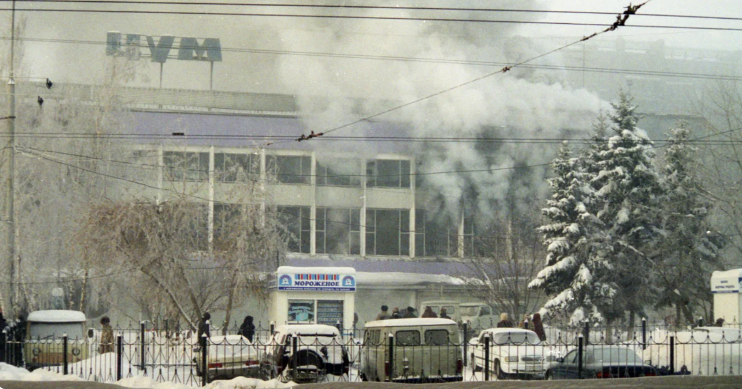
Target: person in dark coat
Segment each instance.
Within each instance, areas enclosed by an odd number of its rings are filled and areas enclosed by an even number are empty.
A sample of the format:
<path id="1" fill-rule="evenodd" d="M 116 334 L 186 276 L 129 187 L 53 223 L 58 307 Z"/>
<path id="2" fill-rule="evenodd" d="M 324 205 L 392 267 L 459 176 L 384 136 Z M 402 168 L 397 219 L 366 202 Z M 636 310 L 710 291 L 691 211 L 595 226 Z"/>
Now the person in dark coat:
<path id="1" fill-rule="evenodd" d="M 197 335 L 199 344 L 203 346 L 205 345 L 205 340 L 203 337 L 204 334 L 208 338 L 210 338 L 210 323 L 209 321 L 211 317 L 209 313 L 205 312 L 199 325 Z"/>
<path id="2" fill-rule="evenodd" d="M 391 316 L 388 311 L 388 306 L 386 305 L 382 305 L 381 308 L 381 312 L 377 315 L 376 320 L 386 320 L 391 318 Z"/>
<path id="3" fill-rule="evenodd" d="M 431 307 L 427 305 L 422 315 L 420 316 L 423 318 L 436 318 L 438 317 L 435 312 L 433 312 Z"/>
<path id="4" fill-rule="evenodd" d="M 440 315 L 439 317 L 445 319 L 451 319 L 447 314 L 447 312 L 445 308 L 441 308 Z"/>
<path id="5" fill-rule="evenodd" d="M 8 362 L 5 354 L 5 350 L 7 345 L 8 337 L 8 330 L 9 332 L 8 324 L 3 315 L 2 310 L 0 310 L 0 362 Z"/>
<path id="6" fill-rule="evenodd" d="M 497 323 L 497 327 L 500 328 L 513 328 L 514 326 L 512 321 L 508 319 L 508 314 L 506 313 L 501 313 L 500 317 L 501 321 Z"/>
<path id="7" fill-rule="evenodd" d="M 406 313 L 403 316 L 403 318 L 414 318 L 418 317 L 415 315 L 415 309 L 412 307 L 407 307 Z"/>
<path id="8" fill-rule="evenodd" d="M 545 331 L 541 319 L 540 313 L 534 313 L 532 320 L 533 322 L 533 329 L 541 341 L 545 341 L 546 339 Z"/>
<path id="9" fill-rule="evenodd" d="M 393 319 L 397 319 L 401 318 L 400 312 L 398 307 L 394 307 L 393 309 L 391 318 Z"/>
<path id="10" fill-rule="evenodd" d="M 14 357 L 14 361 L 18 367 L 23 367 L 23 345 L 25 341 L 26 335 L 26 326 L 27 328 L 26 313 L 22 311 L 18 316 L 14 334 L 14 341 L 16 342 L 16 346 L 14 349 L 15 356 Z"/>
<path id="11" fill-rule="evenodd" d="M 252 343 L 255 331 L 255 326 L 253 323 L 253 317 L 249 315 L 245 316 L 244 320 L 239 330 L 239 334 L 245 337 Z"/>
<path id="12" fill-rule="evenodd" d="M 724 319 L 722 318 L 718 318 L 715 323 L 714 326 L 717 327 L 723 327 Z"/>

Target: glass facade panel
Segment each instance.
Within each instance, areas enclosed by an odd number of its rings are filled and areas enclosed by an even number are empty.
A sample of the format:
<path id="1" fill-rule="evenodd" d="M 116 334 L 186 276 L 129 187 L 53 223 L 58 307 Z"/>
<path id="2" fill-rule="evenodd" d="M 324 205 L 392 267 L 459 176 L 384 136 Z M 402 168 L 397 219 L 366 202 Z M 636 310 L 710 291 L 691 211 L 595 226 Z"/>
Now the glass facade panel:
<path id="1" fill-rule="evenodd" d="M 378 159 L 367 161 L 367 186 L 371 187 L 410 188 L 410 160 L 392 160 Z"/>
<path id="2" fill-rule="evenodd" d="M 404 210 L 367 209 L 366 232 L 366 240 L 367 242 L 366 255 L 409 255 L 409 210 Z M 403 220 L 407 221 L 406 225 L 402 225 Z"/>
<path id="3" fill-rule="evenodd" d="M 272 157 L 272 161 L 275 161 L 275 172 L 277 181 L 281 183 L 294 184 L 307 184 L 311 183 L 311 157 L 307 156 L 285 156 L 280 155 Z"/>
<path id="4" fill-rule="evenodd" d="M 357 187 L 361 186 L 361 161 L 354 159 L 336 159 L 332 160 L 325 160 L 317 164 L 317 186 L 348 186 Z"/>
<path id="5" fill-rule="evenodd" d="M 288 243 L 288 252 L 310 253 L 310 207 L 277 207 L 279 221 L 282 223 L 286 230 Z"/>

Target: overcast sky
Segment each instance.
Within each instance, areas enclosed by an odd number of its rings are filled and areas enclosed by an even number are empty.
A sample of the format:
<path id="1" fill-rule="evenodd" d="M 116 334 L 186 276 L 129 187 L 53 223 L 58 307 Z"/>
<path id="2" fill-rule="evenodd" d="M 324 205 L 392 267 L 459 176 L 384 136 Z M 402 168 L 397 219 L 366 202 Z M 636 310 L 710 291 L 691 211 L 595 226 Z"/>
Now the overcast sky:
<path id="1" fill-rule="evenodd" d="M 465 60 L 502 61 L 519 59 L 553 49 L 555 44 L 548 38 L 585 36 L 597 31 L 598 27 L 572 26 L 444 22 L 353 20 L 234 16 L 203 16 L 46 12 L 17 12 L 17 20 L 27 20 L 26 38 L 69 40 L 73 43 L 26 41 L 25 76 L 43 78 L 49 77 L 64 82 L 92 83 L 102 78 L 106 32 L 113 30 L 130 33 L 221 38 L 222 48 L 278 50 L 290 52 L 302 51 Z M 296 83 L 292 75 L 299 68 L 310 66 L 338 68 L 337 77 L 341 78 L 346 70 L 348 84 L 357 79 L 352 69 L 364 69 L 369 76 L 379 75 L 382 80 L 389 77 L 380 71 L 406 70 L 413 65 L 375 61 L 338 59 L 310 62 L 304 57 L 288 53 L 277 55 L 224 51 L 224 61 L 215 66 L 215 89 L 293 93 L 307 86 Z M 730 32 L 627 28 L 599 36 L 596 41 L 611 42 L 620 37 L 630 40 L 665 40 L 667 46 L 688 46 L 700 48 L 742 50 L 742 31 Z M 641 9 L 641 13 L 742 17 L 742 0 L 653 0 Z M 17 8 L 31 8 L 172 10 L 212 12 L 339 13 L 343 11 L 288 8 L 241 8 L 219 6 L 155 7 L 144 5 L 61 4 L 17 2 Z M 610 0 L 560 0 L 554 1 L 510 0 L 487 3 L 493 7 L 611 12 L 621 12 L 628 1 Z M 609 15 L 524 14 L 514 13 L 478 13 L 429 14 L 434 17 L 475 18 L 564 22 L 609 23 L 614 19 Z M 208 89 L 208 64 L 170 61 L 165 66 L 164 87 Z M 742 21 L 731 21 L 633 16 L 628 24 L 707 26 L 742 28 Z M 481 1 L 465 1 L 344 2 L 350 4 L 468 7 L 482 7 Z M 156 88 L 159 77 L 159 66 L 143 62 L 139 82 Z M 459 80 L 491 70 L 441 68 L 443 72 Z M 402 16 L 422 16 L 409 11 L 391 12 L 375 11 L 344 11 L 354 14 Z M 533 43 L 516 47 L 503 45 L 503 41 L 514 36 L 531 36 Z M 560 63 L 560 53 L 544 58 L 543 63 Z M 5 11 L 0 29 L 7 32 L 10 12 Z M 436 74 L 425 64 L 417 73 Z M 4 1 L 1 6 L 8 7 L 11 2 Z M 98 44 L 84 44 L 79 41 L 93 42 Z"/>

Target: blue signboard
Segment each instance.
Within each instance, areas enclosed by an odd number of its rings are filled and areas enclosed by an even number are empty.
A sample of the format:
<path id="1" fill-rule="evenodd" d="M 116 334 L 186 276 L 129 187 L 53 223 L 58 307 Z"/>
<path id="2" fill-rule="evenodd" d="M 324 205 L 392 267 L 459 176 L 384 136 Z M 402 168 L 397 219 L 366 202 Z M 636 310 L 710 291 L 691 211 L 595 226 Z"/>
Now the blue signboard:
<path id="1" fill-rule="evenodd" d="M 278 274 L 277 277 L 278 290 L 283 291 L 319 291 L 342 292 L 354 292 L 356 288 L 356 284 L 354 276 L 350 275 L 332 274 L 316 274 L 303 273 L 299 274 Z"/>

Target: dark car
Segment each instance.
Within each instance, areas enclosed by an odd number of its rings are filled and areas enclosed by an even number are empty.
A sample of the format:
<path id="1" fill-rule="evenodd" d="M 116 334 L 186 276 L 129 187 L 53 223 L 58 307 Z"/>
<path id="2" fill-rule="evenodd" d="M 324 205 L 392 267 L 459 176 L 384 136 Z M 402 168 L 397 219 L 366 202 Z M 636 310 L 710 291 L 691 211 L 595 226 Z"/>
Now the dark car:
<path id="1" fill-rule="evenodd" d="M 578 361 L 578 349 L 570 350 L 566 355 L 550 365 L 546 372 L 546 379 L 606 378 L 628 378 L 660 375 L 655 367 L 645 364 L 641 358 L 632 349 L 621 346 L 610 346 L 586 346 L 583 352 L 583 362 L 581 376 L 579 376 Z"/>
<path id="2" fill-rule="evenodd" d="M 322 381 L 327 374 L 341 376 L 348 374 L 350 365 L 349 357 L 341 335 L 337 328 L 327 325 L 313 324 L 295 324 L 277 327 L 268 350 L 267 359 L 282 380 L 292 380 L 297 383 L 305 383 Z M 293 351 L 293 339 L 296 339 L 296 355 Z"/>

